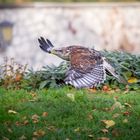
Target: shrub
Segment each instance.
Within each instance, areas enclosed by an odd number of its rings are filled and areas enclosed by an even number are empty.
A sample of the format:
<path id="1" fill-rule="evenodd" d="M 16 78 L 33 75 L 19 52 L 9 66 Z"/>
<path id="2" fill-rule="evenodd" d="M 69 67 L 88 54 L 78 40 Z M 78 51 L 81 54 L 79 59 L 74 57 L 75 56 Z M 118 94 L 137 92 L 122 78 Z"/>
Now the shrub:
<path id="1" fill-rule="evenodd" d="M 28 90 L 48 88 L 60 87 L 65 85 L 64 82 L 65 74 L 68 68 L 68 63 L 63 62 L 58 66 L 50 65 L 52 66 L 46 66 L 41 69 L 43 70 L 38 71 L 28 70 L 27 72 L 27 65 L 22 65 L 18 64 L 12 59 L 8 60 L 7 57 L 4 61 L 4 64 L 0 66 L 1 67 L 0 76 L 0 85 L 8 89 L 10 88 L 15 89 L 23 88 Z M 127 86 L 123 84 L 118 82 L 113 76 L 108 75 L 106 80 L 104 84 L 101 85 L 97 88 L 102 89 L 108 89 L 108 87 L 112 89 L 117 89 L 117 88 L 121 89 L 134 90 L 138 90 L 140 85 L 140 56 L 138 56 L 131 54 L 123 52 L 113 52 L 103 51 L 102 53 L 115 68 L 117 73 L 123 77 L 127 80 L 129 85 L 127 85 Z M 107 88 L 104 87 L 106 86 Z"/>
<path id="2" fill-rule="evenodd" d="M 4 58 L 4 62 L 0 67 L 0 85 L 8 89 L 10 88 L 15 89 L 19 89 L 21 88 L 21 84 L 24 78 L 26 72 L 27 66 L 28 65 L 23 65 L 19 64 L 16 62 L 15 62 L 13 58 L 9 59 L 6 57 Z"/>

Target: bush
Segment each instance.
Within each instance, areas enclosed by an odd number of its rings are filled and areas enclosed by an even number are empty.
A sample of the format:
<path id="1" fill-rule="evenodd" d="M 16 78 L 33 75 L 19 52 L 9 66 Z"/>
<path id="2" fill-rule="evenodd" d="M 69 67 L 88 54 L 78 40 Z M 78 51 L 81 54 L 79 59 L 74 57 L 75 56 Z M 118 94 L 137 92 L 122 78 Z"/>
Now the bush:
<path id="1" fill-rule="evenodd" d="M 0 84 L 2 86 L 6 88 L 18 89 L 23 88 L 28 90 L 48 88 L 60 87 L 65 85 L 64 82 L 65 74 L 68 68 L 68 63 L 61 63 L 58 67 L 53 65 L 51 66 L 46 66 L 41 69 L 43 70 L 38 71 L 28 70 L 28 73 L 27 70 L 27 65 L 23 66 L 19 64 L 18 64 L 12 59 L 11 59 L 9 64 L 7 59 L 3 62 L 6 64 L 1 65 Z M 106 85 L 110 89 L 114 89 L 133 90 L 138 90 L 140 85 L 140 56 L 138 56 L 123 52 L 113 52 L 103 51 L 102 53 L 115 68 L 117 73 L 123 77 L 128 81 L 128 85 L 127 86 L 123 84 L 118 82 L 113 76 L 108 75 L 106 80 L 105 83 L 99 86 L 98 89 L 105 89 L 109 90 L 103 86 Z M 11 73 L 10 75 L 8 74 Z"/>

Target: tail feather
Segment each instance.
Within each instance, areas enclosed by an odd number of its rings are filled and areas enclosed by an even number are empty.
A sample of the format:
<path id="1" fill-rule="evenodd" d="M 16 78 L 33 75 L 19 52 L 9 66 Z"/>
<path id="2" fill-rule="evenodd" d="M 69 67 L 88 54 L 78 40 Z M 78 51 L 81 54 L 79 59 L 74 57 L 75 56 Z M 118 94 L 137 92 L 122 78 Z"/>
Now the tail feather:
<path id="1" fill-rule="evenodd" d="M 115 67 L 110 66 L 112 65 L 110 64 L 104 59 L 104 62 L 103 63 L 106 70 L 116 78 L 119 82 L 124 84 L 128 84 L 126 80 L 121 76 L 117 74 L 114 68 Z"/>
<path id="2" fill-rule="evenodd" d="M 41 37 L 38 39 L 39 43 L 39 47 L 44 51 L 48 53 L 51 53 L 52 48 L 54 47 L 51 42 L 50 40 L 46 39 L 46 40 L 42 37 Z"/>

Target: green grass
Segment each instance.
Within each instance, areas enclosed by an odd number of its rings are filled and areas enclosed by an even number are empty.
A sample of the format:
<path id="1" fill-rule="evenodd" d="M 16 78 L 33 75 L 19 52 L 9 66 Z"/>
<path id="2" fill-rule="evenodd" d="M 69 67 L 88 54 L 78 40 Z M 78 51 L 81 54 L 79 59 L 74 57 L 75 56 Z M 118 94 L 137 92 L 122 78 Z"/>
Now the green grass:
<path id="1" fill-rule="evenodd" d="M 111 139 L 109 140 L 129 140 L 127 139 L 136 140 L 140 140 L 140 93 L 132 91 L 125 94 L 124 92 L 112 93 L 106 93 L 100 92 L 92 93 L 87 90 L 78 90 L 71 88 L 65 87 L 62 88 L 43 90 L 29 92 L 24 90 L 7 90 L 0 88 L 0 139 L 8 138 L 10 140 L 20 140 L 26 139 L 30 140 L 34 137 L 40 140 L 85 140 L 91 139 L 95 140 L 101 137 L 106 137 Z M 108 133 L 104 133 L 100 130 L 106 129 L 106 127 L 102 120 L 113 120 L 115 123 L 115 125 L 108 128 L 107 127 Z M 115 105 L 114 97 L 117 97 L 117 101 L 119 102 L 119 105 Z M 16 113 L 8 113 L 9 109 L 18 112 Z M 47 112 L 49 115 L 42 116 L 43 112 Z M 40 133 L 33 133 L 38 131 L 40 129 Z M 115 108 L 111 110 L 111 109 L 114 104 Z M 35 117 L 34 119 L 33 114 Z"/>

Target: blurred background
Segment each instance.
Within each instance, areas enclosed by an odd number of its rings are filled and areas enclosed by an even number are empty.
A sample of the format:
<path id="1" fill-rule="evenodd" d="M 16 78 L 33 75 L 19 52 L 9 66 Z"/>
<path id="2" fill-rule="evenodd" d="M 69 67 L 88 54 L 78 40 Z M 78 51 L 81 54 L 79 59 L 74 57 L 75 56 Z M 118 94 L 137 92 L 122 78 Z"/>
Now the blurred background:
<path id="1" fill-rule="evenodd" d="M 62 47 L 75 44 L 82 45 L 86 47 L 93 47 L 98 50 L 102 50 L 105 49 L 111 51 L 124 51 L 135 54 L 140 54 L 140 5 L 139 0 L 122 0 L 124 1 L 107 0 L 52 0 L 54 1 L 48 0 L 41 1 L 37 0 L 0 0 L 0 65 L 2 62 L 4 57 L 13 58 L 22 64 L 27 64 L 35 69 L 39 69 L 43 66 L 49 64 L 53 64 L 57 65 L 63 60 L 54 56 L 44 53 L 38 46 L 38 38 L 42 36 L 51 40 L 53 44 L 57 47 Z"/>

